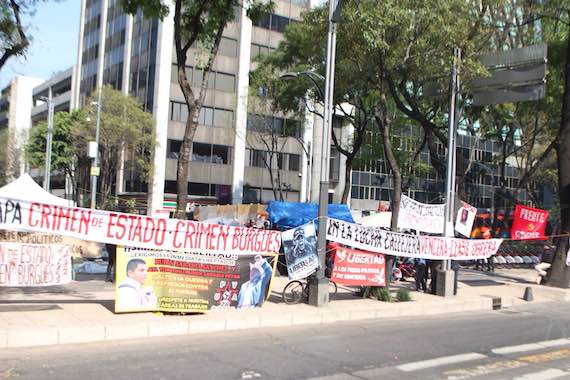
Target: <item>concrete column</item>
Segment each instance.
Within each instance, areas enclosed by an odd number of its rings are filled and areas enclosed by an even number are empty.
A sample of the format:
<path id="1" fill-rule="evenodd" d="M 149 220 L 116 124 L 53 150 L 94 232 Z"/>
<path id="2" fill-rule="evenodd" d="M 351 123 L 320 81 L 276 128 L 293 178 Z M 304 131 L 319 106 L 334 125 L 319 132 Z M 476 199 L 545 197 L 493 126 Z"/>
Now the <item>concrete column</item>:
<path id="1" fill-rule="evenodd" d="M 97 75 L 97 88 L 102 87 L 103 83 L 104 62 L 105 54 L 106 30 L 107 26 L 108 0 L 101 0 L 101 18 L 99 38 L 98 68 Z"/>
<path id="2" fill-rule="evenodd" d="M 237 84 L 237 100 L 234 124 L 235 137 L 234 142 L 233 156 L 232 193 L 232 204 L 241 204 L 243 199 L 243 191 L 245 168 L 246 136 L 247 130 L 247 116 L 248 102 L 249 82 L 250 60 L 252 29 L 252 21 L 247 17 L 246 10 L 243 6 L 241 10 L 240 22 L 239 61 Z"/>
<path id="3" fill-rule="evenodd" d="M 159 22 L 159 26 L 157 42 L 157 55 L 155 77 L 155 84 L 153 108 L 153 114 L 155 119 L 156 137 L 156 144 L 153 157 L 154 163 L 154 168 L 149 188 L 148 212 L 151 216 L 155 211 L 163 208 L 167 140 L 169 116 L 170 92 L 170 78 L 171 74 L 174 34 L 174 25 L 173 12 L 169 12 L 167 17 L 163 21 Z"/>
<path id="4" fill-rule="evenodd" d="M 70 110 L 74 110 L 80 108 L 79 100 L 80 98 L 80 90 L 82 66 L 83 40 L 84 34 L 85 12 L 86 0 L 81 0 L 80 14 L 79 29 L 79 38 L 77 52 L 77 58 L 76 63 L 73 69 L 72 76 L 71 94 L 70 105 Z"/>

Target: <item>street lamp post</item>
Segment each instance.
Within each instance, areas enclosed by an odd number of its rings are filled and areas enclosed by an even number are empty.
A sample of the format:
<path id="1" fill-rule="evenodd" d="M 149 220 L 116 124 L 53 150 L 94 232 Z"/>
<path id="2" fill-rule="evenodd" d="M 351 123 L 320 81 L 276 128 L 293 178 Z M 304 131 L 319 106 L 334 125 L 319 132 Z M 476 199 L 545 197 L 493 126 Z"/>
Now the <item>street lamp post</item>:
<path id="1" fill-rule="evenodd" d="M 97 102 L 93 102 L 92 104 L 97 105 L 96 127 L 95 146 L 95 151 L 93 161 L 93 165 L 91 169 L 91 209 L 96 209 L 97 180 L 99 167 L 99 141 L 100 129 L 101 107 L 101 94 L 102 90 L 100 88 L 99 90 Z"/>
<path id="2" fill-rule="evenodd" d="M 455 182 L 456 170 L 456 146 L 457 124 L 458 119 L 457 110 L 457 98 L 459 91 L 459 66 L 461 58 L 461 50 L 455 47 L 453 61 L 451 83 L 451 94 L 448 129 L 448 156 L 446 186 L 446 197 L 444 227 L 444 236 L 449 238 L 454 237 L 454 214 L 455 194 L 456 180 Z M 451 269 L 451 260 L 443 260 L 442 267 L 437 276 L 436 291 L 438 295 L 445 297 L 453 295 L 453 279 L 454 273 Z"/>
<path id="3" fill-rule="evenodd" d="M 324 100 L 324 105 L 322 143 L 320 162 L 320 184 L 318 218 L 318 229 L 317 250 L 319 261 L 319 268 L 314 276 L 309 280 L 309 304 L 315 306 L 323 306 L 329 303 L 328 279 L 325 275 L 326 259 L 326 230 L 328 215 L 328 204 L 330 147 L 333 113 L 333 100 L 336 42 L 336 25 L 340 18 L 341 9 L 343 0 L 329 0 L 329 7 L 326 67 L 326 78 L 312 71 L 308 71 L 296 73 L 286 73 L 281 76 L 282 79 L 292 79 L 304 74 L 311 80 Z M 325 91 L 324 95 L 313 75 L 325 81 Z"/>
<path id="4" fill-rule="evenodd" d="M 53 108 L 52 90 L 51 87 L 48 90 L 48 97 L 39 98 L 47 102 L 48 113 L 47 118 L 47 127 L 46 146 L 44 174 L 44 180 L 43 187 L 46 191 L 50 192 L 51 172 L 51 167 L 52 145 L 54 109 Z"/>

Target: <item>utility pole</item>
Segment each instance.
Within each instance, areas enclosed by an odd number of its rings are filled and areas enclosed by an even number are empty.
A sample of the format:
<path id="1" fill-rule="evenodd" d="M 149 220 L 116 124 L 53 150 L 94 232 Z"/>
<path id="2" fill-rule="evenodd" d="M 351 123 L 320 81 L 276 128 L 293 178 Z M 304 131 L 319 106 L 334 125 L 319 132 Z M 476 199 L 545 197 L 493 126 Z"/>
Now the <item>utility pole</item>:
<path id="1" fill-rule="evenodd" d="M 97 106 L 96 126 L 95 149 L 93 162 L 93 166 L 91 168 L 91 203 L 90 208 L 95 210 L 96 206 L 97 182 L 97 176 L 98 178 L 100 169 L 99 167 L 99 141 L 100 129 L 101 107 L 101 98 L 102 88 L 99 88 L 98 99 L 96 103 L 94 102 Z"/>
<path id="2" fill-rule="evenodd" d="M 449 114 L 448 137 L 448 158 L 447 167 L 446 190 L 445 216 L 444 225 L 444 236 L 448 238 L 454 237 L 454 210 L 456 178 L 456 142 L 458 117 L 457 112 L 457 98 L 459 94 L 460 83 L 459 80 L 459 69 L 461 61 L 461 50 L 455 47 L 454 52 L 451 81 L 451 96 Z M 445 297 L 453 295 L 453 279 L 454 273 L 451 269 L 451 260 L 444 260 L 442 264 L 442 270 L 438 273 L 437 278 L 436 290 L 438 295 Z"/>
<path id="3" fill-rule="evenodd" d="M 319 199 L 318 222 L 317 252 L 319 260 L 319 268 L 316 273 L 311 279 L 309 283 L 309 304 L 315 306 L 323 306 L 329 303 L 328 283 L 328 279 L 325 275 L 326 259 L 326 230 L 328 215 L 328 203 L 330 152 L 330 142 L 334 109 L 334 102 L 333 98 L 334 88 L 335 57 L 336 51 L 336 25 L 340 18 L 342 4 L 342 0 L 335 1 L 329 0 L 329 26 L 327 42 L 327 51 L 324 104 L 324 118 L 322 140 L 322 150 L 320 168 L 320 188 Z"/>
<path id="4" fill-rule="evenodd" d="M 54 110 L 53 107 L 52 90 L 50 86 L 48 90 L 47 105 L 48 110 L 47 121 L 47 127 L 46 146 L 44 176 L 44 180 L 43 187 L 46 191 L 50 192 L 51 172 L 51 166 L 52 144 Z"/>

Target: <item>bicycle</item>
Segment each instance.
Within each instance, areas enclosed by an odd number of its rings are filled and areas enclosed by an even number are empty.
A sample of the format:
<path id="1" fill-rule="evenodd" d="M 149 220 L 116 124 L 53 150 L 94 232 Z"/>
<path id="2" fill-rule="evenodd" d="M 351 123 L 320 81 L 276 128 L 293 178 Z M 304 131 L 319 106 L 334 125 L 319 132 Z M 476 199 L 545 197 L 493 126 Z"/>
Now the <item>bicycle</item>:
<path id="1" fill-rule="evenodd" d="M 293 305 L 299 303 L 302 299 L 308 302 L 309 296 L 309 288 L 307 278 L 301 280 L 293 280 L 288 283 L 285 287 L 282 293 L 282 297 L 285 303 L 289 305 Z M 338 288 L 336 283 L 329 279 L 329 300 L 334 298 L 337 293 Z"/>

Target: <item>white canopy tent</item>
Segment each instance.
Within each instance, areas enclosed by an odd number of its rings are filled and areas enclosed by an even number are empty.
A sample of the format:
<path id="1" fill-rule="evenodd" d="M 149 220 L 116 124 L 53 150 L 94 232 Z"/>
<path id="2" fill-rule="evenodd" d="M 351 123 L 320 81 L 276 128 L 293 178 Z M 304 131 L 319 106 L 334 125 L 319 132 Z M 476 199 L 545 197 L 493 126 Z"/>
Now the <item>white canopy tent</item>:
<path id="1" fill-rule="evenodd" d="M 40 186 L 28 174 L 24 174 L 14 181 L 0 188 L 0 197 L 39 202 L 52 205 L 72 207 L 74 202 L 53 195 L 45 190 Z"/>

